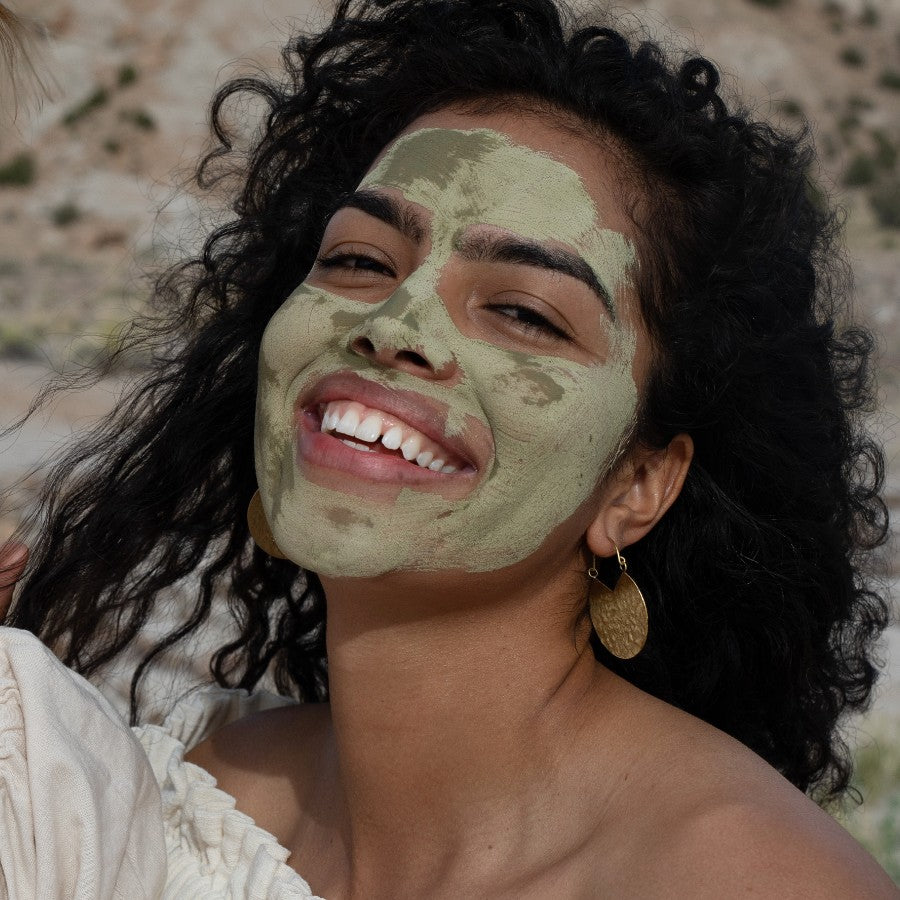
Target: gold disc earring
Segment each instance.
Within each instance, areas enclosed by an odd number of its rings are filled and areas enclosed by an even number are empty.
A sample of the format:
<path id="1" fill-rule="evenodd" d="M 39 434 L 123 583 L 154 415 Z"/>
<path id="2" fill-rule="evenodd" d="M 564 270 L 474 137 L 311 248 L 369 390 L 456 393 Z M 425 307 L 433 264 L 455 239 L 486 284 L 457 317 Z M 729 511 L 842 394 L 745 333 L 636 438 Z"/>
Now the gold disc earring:
<path id="1" fill-rule="evenodd" d="M 257 490 L 251 499 L 247 512 L 247 523 L 254 542 L 269 556 L 280 559 L 287 559 L 279 547 L 271 530 L 263 508 L 259 490 Z"/>
<path id="2" fill-rule="evenodd" d="M 645 644 L 648 633 L 648 616 L 646 604 L 640 589 L 627 573 L 627 563 L 614 543 L 621 573 L 613 590 L 599 580 L 595 556 L 587 573 L 590 579 L 589 594 L 590 615 L 593 626 L 603 646 L 619 659 L 630 659 L 637 655 Z"/>

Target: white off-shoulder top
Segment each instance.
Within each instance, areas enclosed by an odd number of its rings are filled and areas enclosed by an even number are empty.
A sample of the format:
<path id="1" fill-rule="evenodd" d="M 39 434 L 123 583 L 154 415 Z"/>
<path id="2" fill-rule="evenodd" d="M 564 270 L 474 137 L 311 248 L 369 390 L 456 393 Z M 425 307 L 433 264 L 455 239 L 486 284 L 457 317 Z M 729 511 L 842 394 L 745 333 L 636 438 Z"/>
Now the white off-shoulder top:
<path id="1" fill-rule="evenodd" d="M 212 774 L 184 760 L 184 754 L 225 724 L 254 712 L 295 702 L 277 695 L 209 687 L 195 691 L 179 702 L 161 725 L 144 725 L 131 730 L 93 685 L 62 665 L 33 635 L 0 626 L 0 900 L 20 900 L 138 898 L 260 900 L 316 900 L 307 882 L 285 863 L 290 852 L 235 807 L 235 799 L 217 788 Z"/>
<path id="2" fill-rule="evenodd" d="M 264 709 L 291 704 L 292 700 L 266 692 L 249 694 L 245 691 L 210 687 L 196 691 L 177 704 L 162 726 L 148 725 L 134 729 L 149 760 L 162 795 L 162 814 L 168 869 L 164 897 L 181 900 L 208 898 L 258 898 L 268 900 L 316 900 L 305 880 L 286 864 L 289 853 L 270 833 L 258 827 L 250 817 L 235 809 L 235 798 L 217 788 L 215 778 L 205 770 L 184 760 L 184 754 L 225 724 Z"/>

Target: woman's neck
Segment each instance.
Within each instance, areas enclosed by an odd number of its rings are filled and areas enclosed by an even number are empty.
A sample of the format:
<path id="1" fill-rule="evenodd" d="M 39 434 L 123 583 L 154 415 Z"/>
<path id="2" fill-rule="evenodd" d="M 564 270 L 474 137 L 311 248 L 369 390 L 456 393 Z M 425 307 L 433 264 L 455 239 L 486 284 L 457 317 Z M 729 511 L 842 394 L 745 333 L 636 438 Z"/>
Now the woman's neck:
<path id="1" fill-rule="evenodd" d="M 408 885 L 432 875 L 446 879 L 446 870 L 465 861 L 467 875 L 477 879 L 477 869 L 495 872 L 498 860 L 523 860 L 530 852 L 553 853 L 555 844 L 548 836 L 548 803 L 568 791 L 561 758 L 575 752 L 603 692 L 597 690 L 609 674 L 595 662 L 588 643 L 589 624 L 577 615 L 580 589 L 576 571 L 561 595 L 559 572 L 542 579 L 532 572 L 515 579 L 483 573 L 476 578 L 447 574 L 435 589 L 435 575 L 367 580 L 323 580 L 328 600 L 327 634 L 334 766 L 343 809 L 343 831 L 354 882 L 370 880 L 383 891 L 387 877 Z M 420 866 L 422 871 L 399 871 L 404 865 Z"/>

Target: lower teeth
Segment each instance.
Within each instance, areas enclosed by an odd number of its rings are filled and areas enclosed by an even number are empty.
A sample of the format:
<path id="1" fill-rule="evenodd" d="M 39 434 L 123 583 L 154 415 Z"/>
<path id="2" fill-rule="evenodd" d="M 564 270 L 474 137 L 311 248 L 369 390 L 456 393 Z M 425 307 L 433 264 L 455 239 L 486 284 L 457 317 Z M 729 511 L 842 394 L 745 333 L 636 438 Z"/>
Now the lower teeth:
<path id="1" fill-rule="evenodd" d="M 339 438 L 339 440 L 346 445 L 354 449 L 369 452 L 382 452 L 377 447 L 354 441 L 348 438 Z M 429 470 L 430 465 L 418 465 L 414 459 L 406 461 L 418 468 L 422 469 Z M 446 465 L 440 469 L 431 471 L 443 471 L 444 468 L 450 468 L 452 473 L 456 471 L 456 467 Z M 388 454 L 402 457 L 402 454 L 398 451 Z M 336 438 L 337 434 L 330 432 Z"/>
<path id="2" fill-rule="evenodd" d="M 364 444 L 359 443 L 346 439 L 340 439 L 342 443 L 353 448 L 358 450 L 362 450 L 368 452 L 377 452 L 375 449 Z"/>

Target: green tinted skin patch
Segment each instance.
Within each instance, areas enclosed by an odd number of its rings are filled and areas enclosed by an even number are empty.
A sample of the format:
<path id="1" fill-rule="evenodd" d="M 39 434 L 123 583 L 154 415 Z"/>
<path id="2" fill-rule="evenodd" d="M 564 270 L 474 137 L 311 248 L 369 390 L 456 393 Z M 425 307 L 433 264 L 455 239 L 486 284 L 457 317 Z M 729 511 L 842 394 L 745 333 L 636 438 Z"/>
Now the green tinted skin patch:
<path id="1" fill-rule="evenodd" d="M 563 163 L 492 130 L 419 129 L 398 139 L 361 183 L 366 188 L 392 188 L 431 213 L 432 229 L 427 257 L 385 300 L 375 304 L 347 298 L 310 284 L 301 284 L 271 319 L 262 341 L 255 441 L 257 474 L 264 507 L 280 547 L 294 562 L 326 576 L 370 577 L 398 570 L 439 570 L 488 571 L 514 564 L 534 552 L 553 529 L 574 514 L 609 469 L 633 421 L 638 396 L 632 372 L 636 335 L 621 315 L 603 318 L 608 349 L 605 358 L 591 366 L 556 355 L 513 351 L 461 333 L 440 296 L 440 276 L 471 226 L 493 226 L 530 240 L 560 242 L 580 252 L 614 302 L 628 285 L 635 259 L 632 246 L 621 233 L 604 227 L 579 175 Z M 462 434 L 474 420 L 491 431 L 495 455 L 478 474 L 471 492 L 461 500 L 398 485 L 388 496 L 346 475 L 346 487 L 327 487 L 304 476 L 295 461 L 292 419 L 296 396 L 328 374 L 350 370 L 375 383 L 419 394 L 448 405 L 445 434 Z M 451 381 L 425 378 L 383 367 L 350 351 L 351 341 L 364 335 L 378 351 L 414 348 L 437 370 L 454 362 L 460 374 Z"/>
<path id="2" fill-rule="evenodd" d="M 360 515 L 352 509 L 338 506 L 328 510 L 325 513 L 327 519 L 338 528 L 345 530 L 355 526 L 361 526 L 369 528 L 373 528 L 373 522 L 369 517 Z"/>

